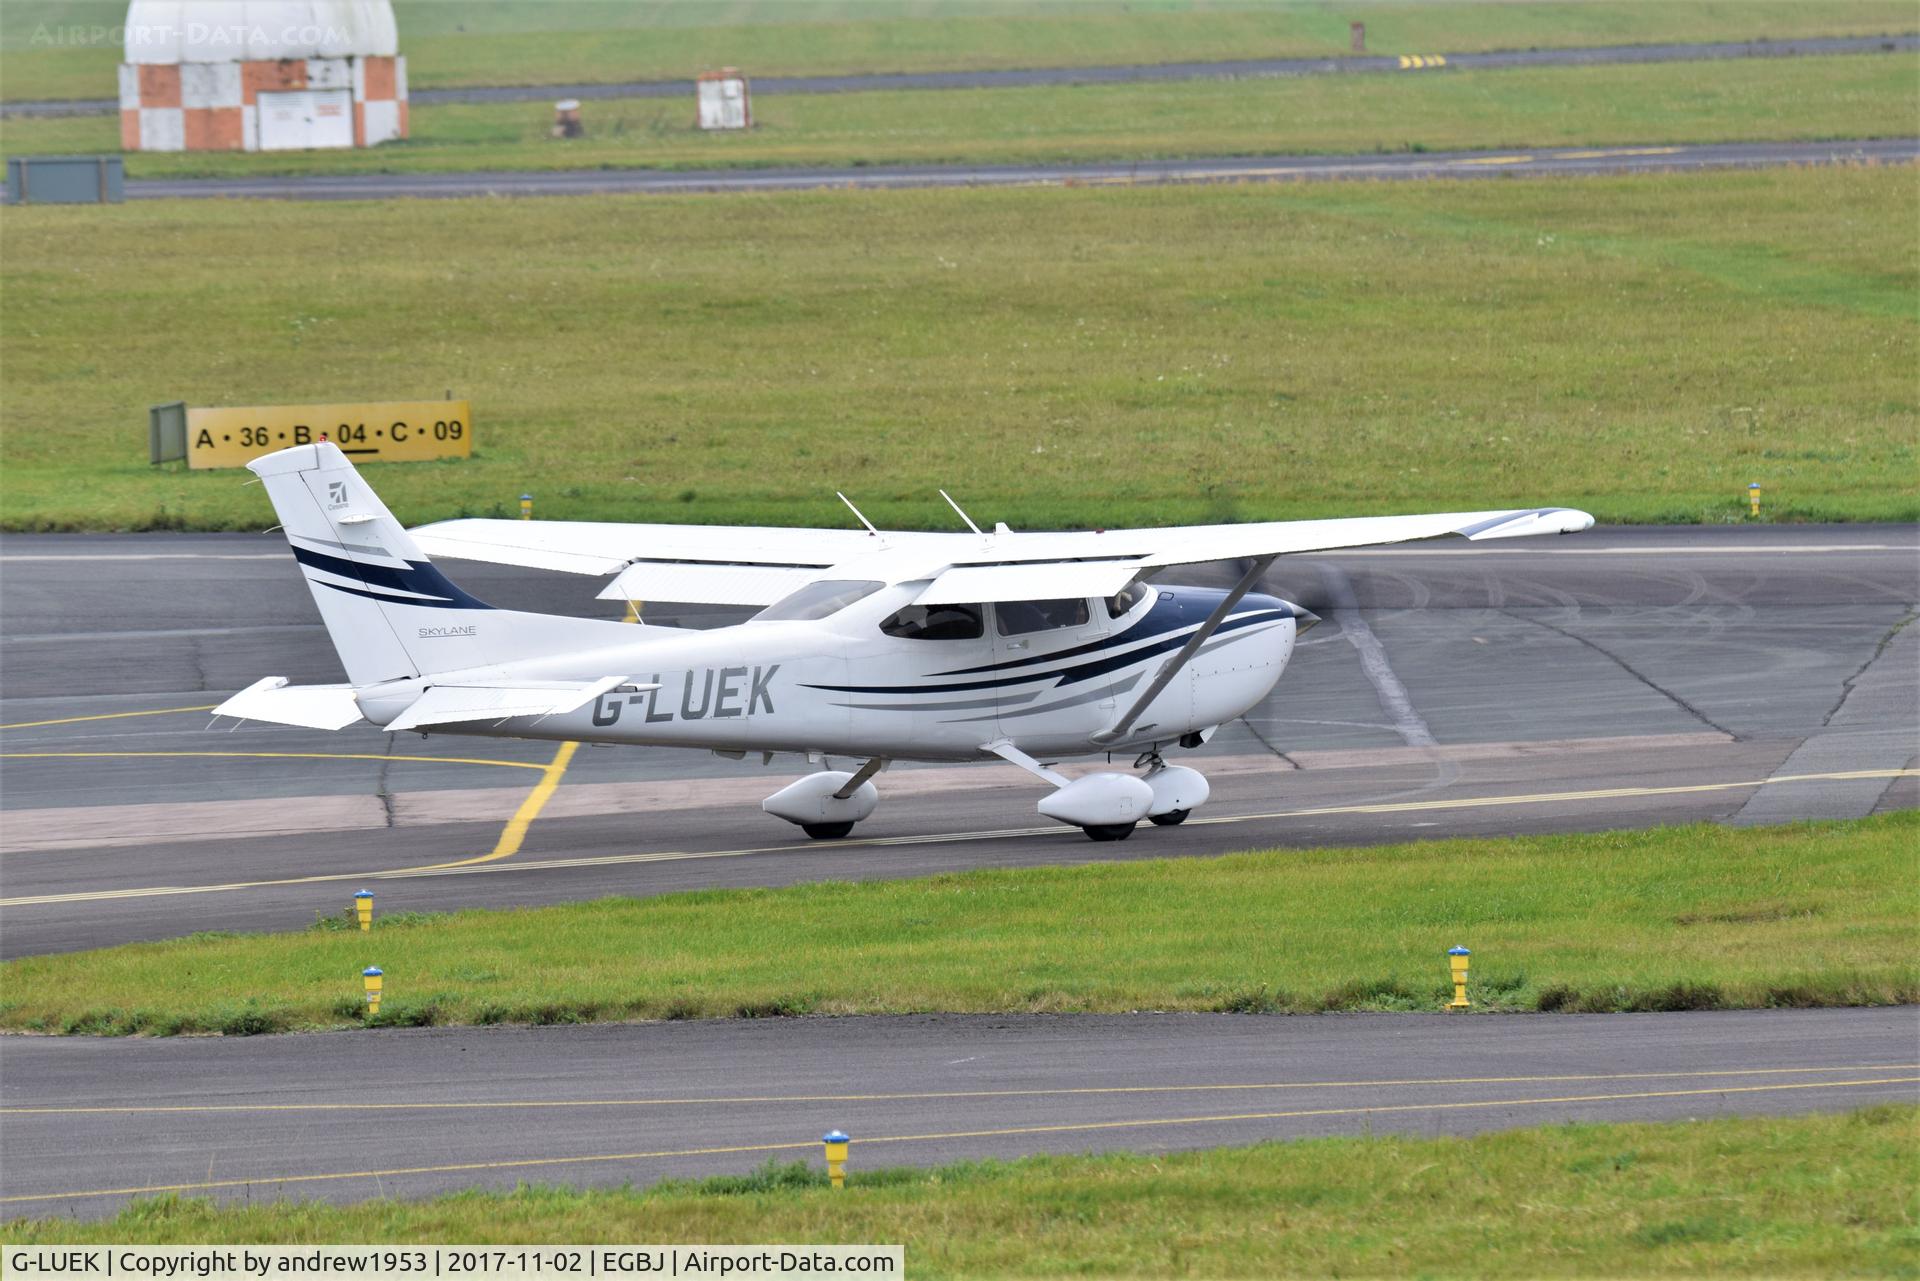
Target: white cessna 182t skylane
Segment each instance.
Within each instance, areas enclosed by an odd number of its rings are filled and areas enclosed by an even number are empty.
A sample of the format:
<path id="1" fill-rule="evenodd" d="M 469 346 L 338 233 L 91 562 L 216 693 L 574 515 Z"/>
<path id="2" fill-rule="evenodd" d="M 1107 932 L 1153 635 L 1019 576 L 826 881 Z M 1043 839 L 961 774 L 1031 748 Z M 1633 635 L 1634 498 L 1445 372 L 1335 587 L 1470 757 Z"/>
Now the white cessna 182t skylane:
<path id="1" fill-rule="evenodd" d="M 1587 530 L 1590 515 L 1563 508 L 1156 529 L 1052 533 L 979 532 L 934 533 L 460 519 L 404 530 L 336 446 L 324 441 L 267 454 L 248 465 L 264 483 L 351 684 L 299 687 L 269 676 L 224 702 L 219 715 L 334 730 L 364 720 L 389 730 L 686 747 L 728 754 L 797 752 L 824 766 L 834 757 L 863 762 L 854 773 L 822 767 L 766 798 L 762 808 L 817 838 L 844 838 L 879 802 L 872 779 L 890 760 L 961 761 L 1000 757 L 1053 786 L 1038 810 L 1099 840 L 1124 839 L 1140 820 L 1177 824 L 1210 793 L 1203 775 L 1161 759 L 1166 748 L 1196 748 L 1272 690 L 1312 612 L 1251 590 L 1276 556 L 1453 535 L 1475 540 Z M 617 574 L 601 598 L 765 606 L 747 623 L 692 631 L 495 609 L 465 593 L 427 561 L 429 554 L 588 574 Z M 1168 567 L 1224 560 L 1252 561 L 1231 590 L 1150 584 L 1146 577 Z M 1137 773 L 1100 772 L 1069 781 L 1042 762 L 1109 753 L 1134 754 Z"/>

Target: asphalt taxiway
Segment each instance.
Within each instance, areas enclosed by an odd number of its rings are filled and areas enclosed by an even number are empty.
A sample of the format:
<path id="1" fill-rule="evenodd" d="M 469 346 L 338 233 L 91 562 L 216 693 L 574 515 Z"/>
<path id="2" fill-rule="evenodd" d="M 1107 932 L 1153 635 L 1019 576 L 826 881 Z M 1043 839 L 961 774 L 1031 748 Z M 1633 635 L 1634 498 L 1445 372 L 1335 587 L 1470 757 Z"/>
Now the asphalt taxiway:
<path id="1" fill-rule="evenodd" d="M 368 727 L 331 734 L 259 725 L 210 728 L 206 708 L 264 674 L 317 683 L 341 678 L 308 594 L 281 540 L 257 536 L 43 536 L 0 539 L 0 948 L 9 957 L 214 929 L 296 929 L 370 884 L 388 911 L 519 905 L 703 887 L 918 875 L 959 868 L 1215 853 L 1248 848 L 1614 828 L 1703 819 L 1744 822 L 1855 815 L 1920 803 L 1920 626 L 1920 531 L 1912 526 L 1601 528 L 1574 538 L 1474 545 L 1456 542 L 1289 559 L 1268 574 L 1267 589 L 1306 601 L 1330 620 L 1307 635 L 1275 693 L 1189 760 L 1214 782 L 1214 800 L 1179 829 L 1143 827 L 1126 843 L 1102 845 L 1036 816 L 1037 784 L 1007 765 L 897 767 L 880 776 L 881 808 L 848 842 L 816 843 L 760 812 L 757 802 L 806 768 L 795 758 L 738 762 L 693 752 L 388 735 Z M 449 562 L 454 578 L 500 605 L 594 614 L 597 580 Z M 713 623 L 738 614 L 654 606 L 654 622 Z M 1219 580 L 1223 567 L 1180 577 Z"/>
<path id="2" fill-rule="evenodd" d="M 1912 163 L 1920 159 L 1920 138 L 1895 137 L 1852 140 L 1540 148 L 1493 151 L 1250 156 L 1051 164 L 891 166 L 701 170 L 618 169 L 379 173 L 278 177 L 139 179 L 124 184 L 128 199 L 225 198 L 340 200 L 498 196 L 544 197 L 623 194 L 757 193 L 830 189 L 864 190 L 1028 186 L 1139 186 L 1292 181 L 1470 179 L 1519 176 L 1581 176 L 1815 165 Z"/>
<path id="3" fill-rule="evenodd" d="M 820 1159 L 819 1135 L 835 1127 L 853 1135 L 852 1168 L 1119 1148 L 1151 1152 L 1330 1134 L 1448 1135 L 1565 1121 L 1663 1120 L 1832 1109 L 1914 1099 L 1920 1082 L 1920 1008 L 1585 1016 L 944 1016 L 338 1033 L 237 1039 L 10 1039 L 0 1093 L 8 1159 L 0 1170 L 0 1217 L 111 1214 L 131 1196 L 168 1193 L 252 1202 L 283 1197 L 346 1201 L 532 1182 L 609 1185 L 750 1169 L 766 1160 Z"/>

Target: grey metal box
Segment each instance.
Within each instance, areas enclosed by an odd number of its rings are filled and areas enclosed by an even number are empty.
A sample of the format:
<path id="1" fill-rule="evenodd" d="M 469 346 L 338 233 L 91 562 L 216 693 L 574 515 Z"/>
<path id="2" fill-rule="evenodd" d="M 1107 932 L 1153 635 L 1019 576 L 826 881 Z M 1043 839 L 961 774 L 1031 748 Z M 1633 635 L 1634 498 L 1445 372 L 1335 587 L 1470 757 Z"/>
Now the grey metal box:
<path id="1" fill-rule="evenodd" d="M 123 199 L 123 162 L 120 156 L 33 157 L 8 158 L 8 190 L 10 203 L 120 203 Z"/>

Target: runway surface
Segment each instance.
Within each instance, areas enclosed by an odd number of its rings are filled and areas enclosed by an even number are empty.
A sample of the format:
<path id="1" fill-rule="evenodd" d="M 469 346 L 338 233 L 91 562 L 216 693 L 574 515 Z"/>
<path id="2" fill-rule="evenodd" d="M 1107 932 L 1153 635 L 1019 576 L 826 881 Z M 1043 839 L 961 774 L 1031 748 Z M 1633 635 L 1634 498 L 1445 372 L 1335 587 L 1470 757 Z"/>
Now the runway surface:
<path id="1" fill-rule="evenodd" d="M 1397 56 L 1261 59 L 1081 67 L 848 75 L 752 77 L 752 92 L 761 95 L 988 88 L 1229 78 L 1293 77 L 1333 74 L 1374 74 L 1437 69 L 1426 54 L 1418 67 Z M 1920 35 L 1898 35 L 1565 48 L 1442 54 L 1441 66 L 1467 70 L 1884 53 L 1920 49 Z M 696 89 L 693 80 L 422 89 L 409 93 L 411 105 L 592 99 L 691 97 Z M 101 115 L 118 111 L 117 99 L 28 101 L 0 104 L 0 117 Z"/>
<path id="2" fill-rule="evenodd" d="M 1860 814 L 1920 803 L 1920 626 L 1920 528 L 1864 526 L 1599 529 L 1573 538 L 1480 545 L 1459 542 L 1285 559 L 1267 576 L 1267 590 L 1307 601 L 1330 621 L 1306 636 L 1274 695 L 1186 760 L 1210 776 L 1214 800 L 1185 825 L 1102 846 L 1036 815 L 1039 786 L 1009 765 L 897 767 L 878 778 L 883 804 L 851 841 L 819 844 L 760 812 L 757 801 L 806 769 L 795 757 L 762 765 L 667 749 L 584 749 L 556 766 L 554 745 L 252 725 L 209 731 L 206 707 L 265 674 L 323 683 L 341 674 L 284 542 L 268 535 L 13 536 L 0 544 L 0 951 L 10 957 L 215 929 L 298 929 L 370 884 L 388 911 L 531 904 L 719 886 L 922 875 L 945 870 L 1522 832 L 1578 831 L 1708 819 L 1739 823 Z M 598 580 L 451 562 L 450 573 L 476 594 L 505 606 L 604 615 Z M 649 618 L 709 625 L 740 614 L 654 606 Z M 1182 581 L 1224 581 L 1231 566 L 1181 576 Z"/>
<path id="3" fill-rule="evenodd" d="M 1807 165 L 1912 163 L 1920 159 L 1920 138 L 1669 145 L 1430 153 L 1232 157 L 1030 165 L 879 166 L 846 168 L 686 170 L 619 169 L 350 174 L 294 177 L 129 180 L 124 186 L 128 199 L 237 198 L 317 200 L 773 192 L 824 189 L 899 189 L 1004 186 L 1143 186 L 1226 182 L 1455 179 L 1507 176 L 1572 176 Z"/>
<path id="4" fill-rule="evenodd" d="M 465 1187 L 509 1188 L 521 1181 L 608 1185 L 748 1170 L 768 1159 L 819 1161 L 819 1135 L 836 1126 L 852 1134 L 851 1169 L 1114 1148 L 1151 1152 L 1330 1134 L 1455 1134 L 1568 1121 L 1661 1120 L 1838 1109 L 1916 1098 L 1920 1009 L 1906 1008 L 1586 1016 L 950 1016 L 336 1033 L 233 1040 L 42 1038 L 8 1040 L 0 1100 L 8 1157 L 0 1173 L 0 1217 L 111 1214 L 130 1194 L 172 1192 L 225 1199 L 418 1197 Z"/>

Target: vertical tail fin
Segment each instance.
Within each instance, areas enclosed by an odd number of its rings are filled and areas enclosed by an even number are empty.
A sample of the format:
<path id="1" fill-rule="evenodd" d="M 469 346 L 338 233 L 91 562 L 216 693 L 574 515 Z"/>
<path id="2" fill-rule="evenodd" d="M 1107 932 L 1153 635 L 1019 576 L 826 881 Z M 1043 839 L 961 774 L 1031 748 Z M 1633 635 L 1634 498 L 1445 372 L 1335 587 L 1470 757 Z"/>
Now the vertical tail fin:
<path id="1" fill-rule="evenodd" d="M 247 465 L 262 480 L 348 676 L 355 686 L 541 660 L 563 676 L 577 655 L 592 678 L 608 675 L 593 652 L 632 647 L 638 630 L 611 621 L 497 609 L 469 595 L 437 570 L 336 445 L 323 441 L 266 454 Z"/>
<path id="2" fill-rule="evenodd" d="M 460 589 L 435 568 L 335 444 L 323 441 L 266 454 L 247 465 L 262 480 L 350 680 L 359 685 L 478 665 L 488 660 L 478 621 L 485 614 L 503 614 Z"/>

